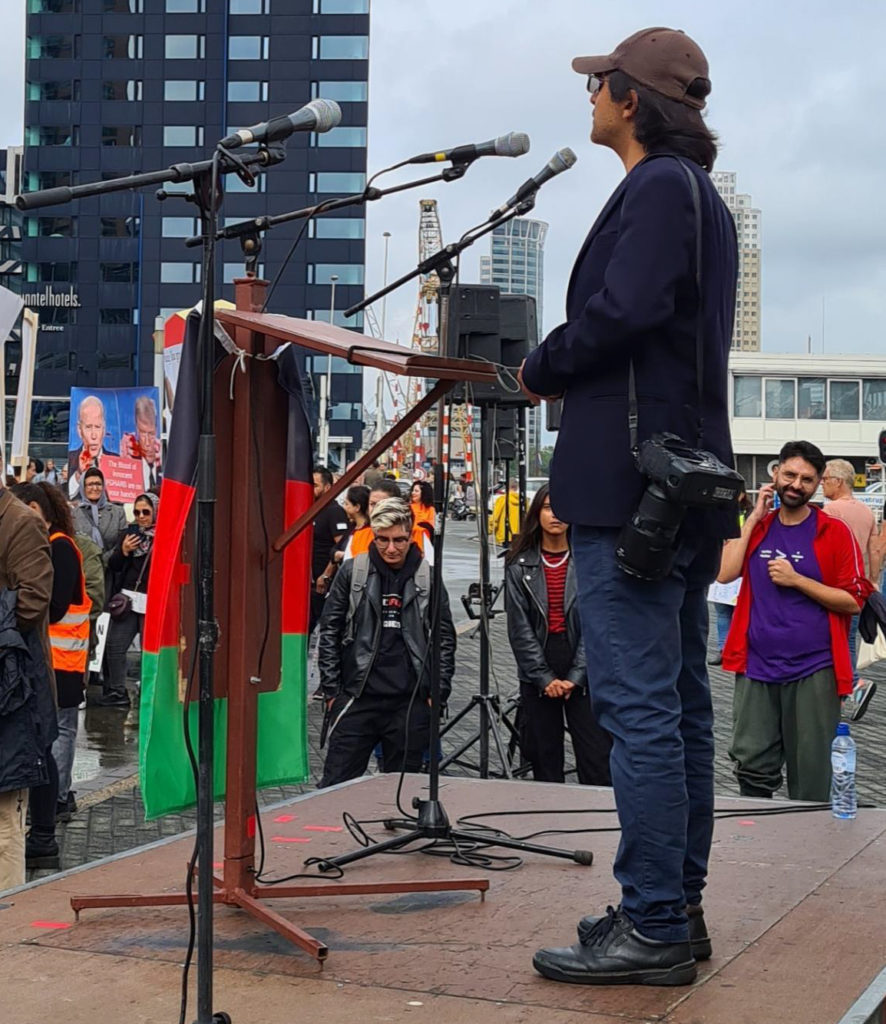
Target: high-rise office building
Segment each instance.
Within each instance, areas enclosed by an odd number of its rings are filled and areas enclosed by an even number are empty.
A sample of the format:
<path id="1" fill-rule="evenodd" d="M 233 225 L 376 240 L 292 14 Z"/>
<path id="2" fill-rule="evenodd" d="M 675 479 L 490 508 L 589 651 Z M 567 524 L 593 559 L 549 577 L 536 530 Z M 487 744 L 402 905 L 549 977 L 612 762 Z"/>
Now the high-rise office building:
<path id="1" fill-rule="evenodd" d="M 220 223 L 286 212 L 365 187 L 369 0 L 28 0 L 24 180 L 26 191 L 103 180 L 204 158 L 229 131 L 296 109 L 318 95 L 341 103 L 342 125 L 325 134 L 297 133 L 287 141 L 287 160 L 266 170 L 251 190 L 235 175 L 227 175 Z M 71 386 L 117 387 L 152 383 L 155 318 L 192 305 L 200 298 L 201 249 L 184 247 L 184 239 L 198 232 L 197 208 L 180 197 L 186 185 L 167 185 L 170 197 L 159 203 L 151 190 L 120 192 L 29 212 L 25 219 L 23 291 L 41 317 L 33 413 L 57 425 L 36 453 L 56 456 L 67 441 L 68 396 Z M 341 325 L 362 328 L 360 319 L 344 321 L 339 312 L 364 295 L 364 210 L 357 205 L 315 220 L 285 267 L 268 310 L 325 320 L 330 316 L 331 277 L 337 277 L 335 321 Z M 353 437 L 352 451 L 359 447 L 362 430 L 362 375 L 358 368 L 333 360 L 330 434 Z M 259 273 L 272 279 L 283 265 L 303 221 L 295 221 L 264 234 Z M 217 294 L 232 299 L 231 281 L 242 274 L 244 262 L 238 241 L 219 244 Z M 306 357 L 306 371 L 316 379 L 326 371 L 326 357 Z"/>
<path id="2" fill-rule="evenodd" d="M 480 257 L 480 283 L 499 287 L 502 293 L 525 294 L 535 299 L 539 334 L 539 341 L 543 332 L 543 294 L 544 246 L 548 224 L 538 220 L 518 217 L 496 227 L 491 235 L 491 253 Z M 534 462 L 541 447 L 542 407 L 532 407 L 527 412 L 527 455 L 530 474 L 538 468 Z"/>
<path id="3" fill-rule="evenodd" d="M 713 184 L 733 215 L 737 232 L 739 256 L 739 271 L 732 350 L 759 351 L 761 338 L 761 210 L 752 206 L 752 196 L 736 192 L 736 173 L 728 171 L 713 171 L 711 175 Z"/>

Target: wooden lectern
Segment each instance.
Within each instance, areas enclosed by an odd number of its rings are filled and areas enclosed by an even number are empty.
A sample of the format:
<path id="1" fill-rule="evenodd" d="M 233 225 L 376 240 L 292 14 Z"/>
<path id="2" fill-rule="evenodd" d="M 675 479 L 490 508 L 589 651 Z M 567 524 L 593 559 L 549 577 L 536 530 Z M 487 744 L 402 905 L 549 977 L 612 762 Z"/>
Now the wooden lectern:
<path id="1" fill-rule="evenodd" d="M 215 656 L 215 694 L 228 700 L 224 859 L 221 877 L 214 878 L 213 902 L 241 908 L 311 954 L 322 964 L 328 953 L 326 945 L 264 904 L 266 899 L 472 889 L 484 894 L 490 884 L 484 877 L 378 883 L 324 882 L 268 886 L 255 882 L 255 816 L 257 698 L 260 691 L 274 688 L 280 669 L 281 558 L 268 555 L 282 552 L 291 541 L 310 546 L 310 534 L 304 532 L 318 513 L 458 382 L 495 382 L 495 368 L 481 361 L 438 357 L 318 322 L 261 312 L 268 283 L 251 277 L 235 281 L 236 310 L 218 310 L 215 319 L 225 327 L 240 352 L 226 355 L 215 369 L 215 430 L 218 440 L 215 564 L 227 570 L 219 574 L 216 608 L 221 640 Z M 435 379 L 437 384 L 325 493 L 293 523 L 284 523 L 282 495 L 285 477 L 286 396 L 276 381 L 276 363 L 266 358 L 287 342 L 363 366 L 403 375 Z M 179 892 L 75 897 L 70 900 L 76 916 L 85 908 L 188 905 L 188 894 Z M 262 663 L 262 682 L 256 685 L 254 665 Z M 309 572 L 304 581 L 306 595 L 310 586 Z M 186 598 L 181 607 L 192 607 Z"/>

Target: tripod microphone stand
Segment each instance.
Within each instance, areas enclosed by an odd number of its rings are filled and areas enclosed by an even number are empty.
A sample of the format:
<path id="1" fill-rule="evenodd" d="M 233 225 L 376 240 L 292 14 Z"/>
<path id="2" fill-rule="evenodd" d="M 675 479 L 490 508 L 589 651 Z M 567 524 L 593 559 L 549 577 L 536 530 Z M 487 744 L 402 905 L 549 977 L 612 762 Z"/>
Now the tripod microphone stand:
<path id="1" fill-rule="evenodd" d="M 413 797 L 412 805 L 418 814 L 414 819 L 394 818 L 384 820 L 385 829 L 401 833 L 344 855 L 327 859 L 318 865 L 319 870 L 327 872 L 378 854 L 397 851 L 418 840 L 447 841 L 454 843 L 493 846 L 565 859 L 584 865 L 593 863 L 592 851 L 556 849 L 498 835 L 485 837 L 475 831 L 453 828 L 439 796 L 441 679 L 440 674 L 441 601 L 445 530 L 445 502 L 449 485 L 442 480 L 443 455 L 448 439 L 443 436 L 445 397 L 440 400 L 437 417 L 436 456 L 439 471 L 435 475 L 435 495 L 437 531 L 435 542 L 435 564 L 432 578 L 430 602 L 431 632 L 429 640 L 431 705 L 429 747 L 428 798 Z M 505 217 L 467 232 L 457 243 L 451 244 L 421 262 L 416 269 L 345 311 L 349 317 L 414 277 L 436 271 L 440 279 L 438 320 L 441 355 L 448 354 L 451 288 L 455 273 L 454 259 L 475 241 L 502 223 L 529 211 L 534 205 L 534 195 L 515 206 Z M 485 483 L 486 469 L 481 459 L 481 474 Z M 488 645 L 486 652 L 488 674 Z M 488 552 L 486 563 L 488 578 Z"/>

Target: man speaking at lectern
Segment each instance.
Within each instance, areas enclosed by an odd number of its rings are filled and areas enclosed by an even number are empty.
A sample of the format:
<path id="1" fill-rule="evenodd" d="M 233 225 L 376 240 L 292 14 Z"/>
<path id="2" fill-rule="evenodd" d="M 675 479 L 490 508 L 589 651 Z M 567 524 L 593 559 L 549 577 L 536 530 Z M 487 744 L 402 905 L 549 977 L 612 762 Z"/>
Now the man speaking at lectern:
<path id="1" fill-rule="evenodd" d="M 723 538 L 735 532 L 736 515 L 725 510 L 690 509 L 675 537 L 673 563 L 661 578 L 637 578 L 617 563 L 618 537 L 635 514 L 646 486 L 633 452 L 628 408 L 636 410 L 637 441 L 666 431 L 732 465 L 727 396 L 727 363 L 734 316 L 737 252 L 734 223 L 708 176 L 718 148 L 700 113 L 711 87 L 707 60 L 698 45 L 681 31 L 653 27 L 633 34 L 607 56 L 575 58 L 572 68 L 586 77 L 593 115 L 591 141 L 614 151 L 624 164 L 625 176 L 600 213 L 579 253 L 567 291 L 566 318 L 527 359 L 521 371 L 524 390 L 534 396 L 564 396 L 562 421 L 552 465 L 550 495 L 557 518 L 570 523 L 591 695 L 599 723 L 612 736 L 611 771 L 622 834 L 613 869 L 622 891 L 619 907 L 579 922 L 579 941 L 570 947 L 539 950 L 533 961 L 538 972 L 557 981 L 587 984 L 690 984 L 696 976 L 696 960 L 712 955 L 701 908 L 713 827 L 713 717 L 705 661 L 707 630 L 706 586 L 715 579 Z M 697 232 L 696 201 L 700 211 L 700 248 Z"/>

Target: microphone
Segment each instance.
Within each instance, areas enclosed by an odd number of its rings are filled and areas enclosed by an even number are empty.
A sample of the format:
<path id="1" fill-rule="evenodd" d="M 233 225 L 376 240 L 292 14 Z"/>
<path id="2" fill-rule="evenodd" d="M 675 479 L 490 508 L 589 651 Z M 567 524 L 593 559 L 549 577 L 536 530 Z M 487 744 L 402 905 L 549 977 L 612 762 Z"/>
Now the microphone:
<path id="1" fill-rule="evenodd" d="M 490 214 L 490 221 L 499 219 L 511 209 L 538 191 L 548 180 L 572 167 L 576 162 L 577 158 L 574 152 L 568 147 L 557 151 L 551 159 L 540 172 L 522 184 L 515 194 L 504 204 Z"/>
<path id="2" fill-rule="evenodd" d="M 480 144 L 463 145 L 446 151 L 424 153 L 405 162 L 409 164 L 417 164 L 448 161 L 459 163 L 469 162 L 484 156 L 499 156 L 516 157 L 527 153 L 531 147 L 528 135 L 523 132 L 511 132 L 507 134 Z"/>
<path id="3" fill-rule="evenodd" d="M 312 101 L 293 113 L 272 118 L 265 122 L 239 130 L 221 140 L 220 145 L 228 150 L 256 142 L 265 143 L 286 139 L 296 131 L 312 131 L 324 133 L 335 127 L 340 123 L 342 115 L 339 105 L 334 101 L 319 98 Z"/>

